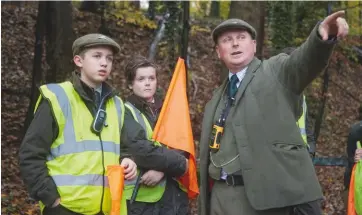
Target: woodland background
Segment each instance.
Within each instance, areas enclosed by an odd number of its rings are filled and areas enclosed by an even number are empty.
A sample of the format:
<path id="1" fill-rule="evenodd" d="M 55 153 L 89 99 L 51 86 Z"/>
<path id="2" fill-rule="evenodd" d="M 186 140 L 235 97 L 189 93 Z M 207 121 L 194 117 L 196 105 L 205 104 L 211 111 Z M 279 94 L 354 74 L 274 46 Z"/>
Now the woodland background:
<path id="1" fill-rule="evenodd" d="M 223 20 L 229 18 L 241 18 L 252 24 L 258 30 L 257 47 L 257 57 L 266 59 L 287 47 L 298 46 L 307 38 L 313 27 L 329 13 L 342 9 L 346 9 L 346 17 L 350 27 L 350 34 L 347 39 L 338 44 L 327 68 L 305 91 L 317 139 L 317 157 L 345 157 L 346 140 L 350 126 L 356 122 L 358 111 L 362 104 L 362 89 L 359 85 L 362 81 L 362 3 L 357 1 L 309 2 L 305 1 L 293 2 L 202 1 L 192 2 L 170 1 L 166 2 L 154 1 L 107 2 L 103 1 L 83 2 L 72 1 L 52 2 L 2 2 L 1 7 L 1 147 L 1 214 L 39 214 L 37 203 L 29 197 L 20 178 L 18 163 L 18 150 L 25 131 L 31 120 L 35 100 L 38 95 L 37 86 L 46 83 L 64 81 L 73 71 L 71 48 L 74 39 L 87 33 L 100 32 L 108 35 L 115 39 L 122 47 L 120 54 L 116 56 L 110 81 L 119 91 L 121 96 L 125 97 L 130 93 L 126 88 L 123 70 L 125 62 L 135 54 L 139 54 L 152 58 L 161 65 L 159 86 L 162 91 L 166 91 L 178 56 L 187 57 L 188 69 L 188 91 L 194 136 L 197 149 L 204 106 L 226 73 L 224 66 L 220 63 L 214 51 L 214 45 L 210 36 L 212 29 Z M 326 198 L 323 207 L 325 214 L 346 214 L 341 196 L 343 189 L 343 166 L 315 166 Z M 190 214 L 196 214 L 196 201 L 190 201 Z"/>

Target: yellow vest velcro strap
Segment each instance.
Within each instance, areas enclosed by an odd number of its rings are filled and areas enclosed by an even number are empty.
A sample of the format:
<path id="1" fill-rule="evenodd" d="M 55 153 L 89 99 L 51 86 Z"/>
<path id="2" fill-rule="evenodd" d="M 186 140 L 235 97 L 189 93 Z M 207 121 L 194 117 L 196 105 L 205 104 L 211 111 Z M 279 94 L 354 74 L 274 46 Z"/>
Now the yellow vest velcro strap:
<path id="1" fill-rule="evenodd" d="M 82 185 L 87 186 L 87 185 L 94 186 L 103 186 L 103 182 L 105 187 L 109 187 L 108 179 L 107 177 L 100 174 L 87 174 L 85 175 L 53 175 L 52 177 L 54 181 L 57 186 L 78 186 Z M 135 178 L 134 180 L 130 181 L 125 180 L 125 185 L 133 185 L 137 182 Z"/>
<path id="2" fill-rule="evenodd" d="M 99 140 L 85 140 L 80 142 L 76 142 L 71 140 L 64 140 L 66 141 L 62 144 L 54 148 L 51 148 L 51 152 L 47 159 L 49 160 L 53 160 L 57 157 L 70 154 L 78 153 L 90 151 L 100 151 L 101 153 L 102 149 L 101 144 Z M 111 152 L 120 155 L 120 149 L 119 145 L 112 142 L 106 141 L 102 141 L 103 143 L 103 151 L 106 152 Z"/>

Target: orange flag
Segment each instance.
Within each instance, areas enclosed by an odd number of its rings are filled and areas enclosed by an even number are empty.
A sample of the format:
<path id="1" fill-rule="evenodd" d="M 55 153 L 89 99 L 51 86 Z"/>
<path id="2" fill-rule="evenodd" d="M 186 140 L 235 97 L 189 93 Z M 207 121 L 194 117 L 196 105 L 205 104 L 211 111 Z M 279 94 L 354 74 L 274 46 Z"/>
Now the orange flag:
<path id="1" fill-rule="evenodd" d="M 347 215 L 357 215 L 355 207 L 355 202 L 354 198 L 355 194 L 355 185 L 354 187 L 355 181 L 355 176 L 356 164 L 354 164 L 351 176 L 350 186 L 349 187 L 348 202 L 347 211 Z"/>
<path id="2" fill-rule="evenodd" d="M 196 198 L 199 193 L 197 178 L 194 143 L 191 125 L 186 89 L 186 72 L 184 60 L 179 58 L 168 90 L 165 99 L 160 115 L 154 130 L 152 139 L 160 142 L 171 148 L 182 150 L 190 154 L 189 161 L 188 172 L 177 180 L 187 189 L 189 199 L 190 198 Z"/>
<path id="3" fill-rule="evenodd" d="M 108 166 L 107 167 L 107 174 L 109 185 L 112 200 L 111 211 L 110 215 L 120 215 L 121 203 L 124 185 L 124 169 L 122 166 L 118 165 L 110 165 Z"/>

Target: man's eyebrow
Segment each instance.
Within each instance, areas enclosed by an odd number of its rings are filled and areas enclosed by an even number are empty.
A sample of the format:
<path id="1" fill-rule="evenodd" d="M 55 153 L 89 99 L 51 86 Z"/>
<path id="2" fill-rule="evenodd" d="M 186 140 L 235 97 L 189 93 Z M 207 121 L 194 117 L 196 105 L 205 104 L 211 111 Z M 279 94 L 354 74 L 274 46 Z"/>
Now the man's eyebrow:
<path id="1" fill-rule="evenodd" d="M 103 54 L 103 52 L 97 51 L 96 51 L 92 54 Z M 109 54 L 105 56 L 108 56 L 106 57 L 112 56 L 113 57 L 115 55 L 111 54 Z"/>

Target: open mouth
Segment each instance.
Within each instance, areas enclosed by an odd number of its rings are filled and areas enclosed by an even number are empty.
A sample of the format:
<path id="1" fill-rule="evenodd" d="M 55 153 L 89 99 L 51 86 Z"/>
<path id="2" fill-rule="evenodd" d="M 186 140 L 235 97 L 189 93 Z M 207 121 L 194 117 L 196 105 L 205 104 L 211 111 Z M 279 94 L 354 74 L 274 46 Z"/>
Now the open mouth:
<path id="1" fill-rule="evenodd" d="M 239 51 L 231 53 L 231 55 L 235 55 L 242 54 L 242 52 Z"/>

